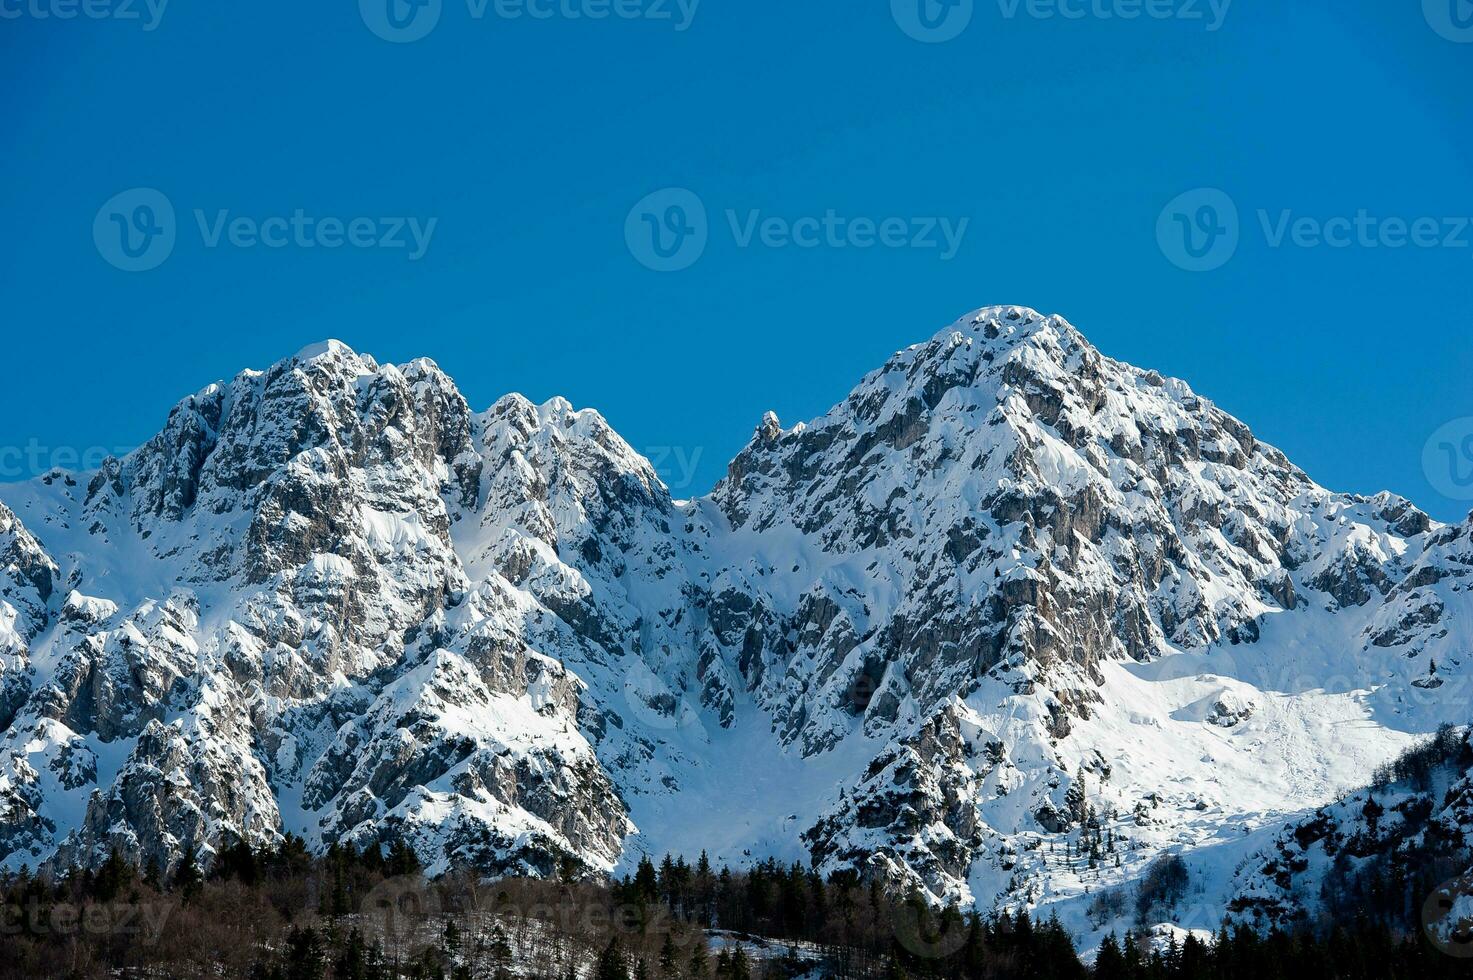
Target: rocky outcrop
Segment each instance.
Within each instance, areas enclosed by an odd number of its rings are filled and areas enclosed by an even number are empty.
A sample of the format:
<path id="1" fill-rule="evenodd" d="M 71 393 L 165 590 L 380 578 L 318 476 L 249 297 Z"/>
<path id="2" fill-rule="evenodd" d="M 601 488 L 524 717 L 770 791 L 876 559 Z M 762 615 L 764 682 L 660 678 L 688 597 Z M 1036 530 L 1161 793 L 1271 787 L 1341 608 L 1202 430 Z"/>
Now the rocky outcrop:
<path id="1" fill-rule="evenodd" d="M 58 584 L 58 570 L 54 561 L 7 507 L 0 505 L 0 728 L 8 728 L 32 689 L 32 672 L 29 653 L 30 645 L 49 624 Z"/>

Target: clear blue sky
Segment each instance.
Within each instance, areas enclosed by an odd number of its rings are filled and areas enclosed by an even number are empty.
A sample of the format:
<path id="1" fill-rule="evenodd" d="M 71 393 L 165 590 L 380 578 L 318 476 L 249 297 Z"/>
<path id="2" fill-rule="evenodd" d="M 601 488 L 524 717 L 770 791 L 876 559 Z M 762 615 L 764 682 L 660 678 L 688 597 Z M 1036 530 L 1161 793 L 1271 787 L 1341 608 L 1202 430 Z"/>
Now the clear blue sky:
<path id="1" fill-rule="evenodd" d="M 979 305 L 1013 302 L 1067 315 L 1107 354 L 1184 378 L 1336 490 L 1396 489 L 1443 519 L 1461 518 L 1469 503 L 1438 494 L 1423 471 L 1422 448 L 1437 427 L 1473 412 L 1473 229 L 1459 247 L 1271 246 L 1257 214 L 1449 220 L 1473 215 L 1473 45 L 1441 36 L 1418 3 L 1234 2 L 1214 32 L 1202 20 L 1036 17 L 1010 0 L 977 0 L 967 30 L 946 43 L 921 43 L 903 32 L 887 0 L 703 0 L 684 32 L 667 20 L 505 18 L 445 0 L 435 29 L 416 43 L 389 43 L 371 32 L 355 0 L 171 3 L 151 32 L 135 20 L 37 17 L 58 0 L 0 0 L 0 80 L 8 102 L 0 132 L 0 219 L 8 235 L 0 276 L 8 370 L 0 394 L 0 446 L 132 446 L 154 433 L 178 397 L 245 367 L 260 367 L 330 335 L 388 361 L 433 356 L 481 409 L 507 390 L 599 408 L 637 448 L 675 447 L 700 463 L 686 482 L 673 455 L 664 465 L 678 492 L 705 492 L 769 408 L 788 424 L 818 415 L 888 355 Z M 438 219 L 422 259 L 389 248 L 207 247 L 193 210 L 207 215 Z M 740 216 L 969 219 L 960 250 L 947 262 L 936 249 L 739 246 L 724 212 Z M 651 272 L 626 247 L 626 220 L 635 201 L 666 186 L 691 189 L 709 210 L 709 243 L 683 272 Z M 178 213 L 174 251 L 153 271 L 125 273 L 102 259 L 93 232 L 103 202 L 136 186 L 159 189 Z M 1222 189 L 1240 210 L 1240 244 L 1229 262 L 1208 272 L 1184 271 L 1158 246 L 1157 220 L 1174 196 L 1203 187 Z"/>

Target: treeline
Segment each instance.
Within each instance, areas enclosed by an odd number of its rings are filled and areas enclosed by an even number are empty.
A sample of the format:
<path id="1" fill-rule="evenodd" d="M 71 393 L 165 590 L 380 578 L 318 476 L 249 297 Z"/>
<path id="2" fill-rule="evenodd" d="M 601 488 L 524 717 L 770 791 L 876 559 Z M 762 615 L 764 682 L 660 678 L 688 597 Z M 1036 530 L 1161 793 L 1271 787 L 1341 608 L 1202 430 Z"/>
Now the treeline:
<path id="1" fill-rule="evenodd" d="M 1384 790 L 1395 784 L 1401 783 L 1416 792 L 1428 792 L 1433 787 L 1433 775 L 1441 769 L 1452 768 L 1465 774 L 1473 765 L 1473 727 L 1460 728 L 1449 724 L 1442 724 L 1433 736 L 1407 749 L 1393 761 L 1377 767 L 1373 774 L 1371 787 L 1376 790 Z"/>
<path id="2" fill-rule="evenodd" d="M 658 868 L 646 859 L 630 877 L 615 881 L 508 879 L 488 883 L 466 873 L 425 881 L 413 850 L 399 845 L 386 852 L 334 846 L 314 857 L 300 838 L 288 836 L 279 847 L 261 851 L 238 841 L 214 856 L 207 873 L 192 852 L 167 876 L 155 868 L 136 869 L 114 853 L 99 867 L 58 875 L 23 871 L 0 878 L 0 932 L 5 939 L 0 978 L 203 977 L 249 980 L 461 980 L 517 976 L 560 980 L 747 980 L 817 976 L 862 980 L 908 976 L 961 976 L 983 980 L 1087 976 L 1064 931 L 1053 922 L 1035 927 L 1026 915 L 990 921 L 894 896 L 849 874 L 825 879 L 798 866 L 763 863 L 745 872 L 667 858 Z"/>
<path id="3" fill-rule="evenodd" d="M 259 851 L 239 842 L 214 857 L 207 872 L 192 853 L 167 877 L 155 868 L 136 869 L 114 854 L 101 867 L 60 876 L 23 871 L 0 878 L 0 978 L 214 978 L 218 980 L 499 980 L 741 980 L 951 978 L 962 980 L 1135 980 L 1383 978 L 1452 976 L 1463 964 L 1416 940 L 1401 941 L 1369 925 L 1316 939 L 1305 936 L 1239 934 L 1150 950 L 1134 935 L 1105 941 L 1093 970 L 1085 966 L 1057 921 L 1036 922 L 1025 913 L 989 917 L 952 908 L 938 911 L 914 896 L 896 896 L 849 873 L 823 878 L 802 866 L 763 862 L 748 870 L 714 869 L 706 859 L 642 861 L 630 877 L 613 881 L 507 879 L 489 883 L 459 873 L 426 883 L 413 850 L 335 847 L 316 857 L 291 835 L 277 848 Z"/>
<path id="4" fill-rule="evenodd" d="M 1087 975 L 1066 932 L 1054 921 L 1035 924 L 1026 913 L 988 918 L 953 907 L 937 910 L 917 896 L 895 896 L 876 881 L 863 882 L 853 872 L 838 872 L 826 878 L 800 865 L 763 861 L 744 871 L 713 870 L 704 854 L 693 864 L 666 856 L 659 866 L 642 859 L 633 875 L 611 887 L 624 904 L 646 907 L 656 903 L 673 919 L 802 948 L 823 965 L 825 977 L 952 977 L 1000 980 L 1016 977 L 1081 978 Z"/>
<path id="5" fill-rule="evenodd" d="M 1364 922 L 1317 936 L 1308 932 L 1292 934 L 1277 929 L 1265 937 L 1246 929 L 1230 933 L 1222 930 L 1210 944 L 1189 936 L 1182 942 L 1170 941 L 1164 948 L 1146 949 L 1129 933 L 1122 942 L 1108 936 L 1097 952 L 1092 972 L 1093 980 L 1437 980 L 1470 976 L 1468 960 L 1448 956 L 1417 936 L 1397 938 L 1387 929 Z"/>
<path id="6" fill-rule="evenodd" d="M 630 898 L 662 901 L 673 916 L 814 946 L 823 951 L 824 975 L 934 978 L 1090 978 L 1104 980 L 1390 980 L 1470 976 L 1467 962 L 1438 950 L 1412 929 L 1396 932 L 1363 919 L 1348 926 L 1262 936 L 1250 930 L 1222 931 L 1209 943 L 1193 937 L 1148 944 L 1134 934 L 1106 937 L 1089 968 L 1082 963 L 1067 934 L 1055 920 L 1036 922 L 1025 912 L 987 917 L 953 908 L 936 911 L 916 898 L 897 900 L 874 883 L 863 884 L 851 874 L 836 874 L 825 880 L 801 866 L 762 862 L 743 875 L 724 870 L 713 875 L 704 860 L 691 867 L 668 858 L 657 868 L 644 861 L 630 880 L 614 885 Z M 1136 902 L 1142 915 L 1179 902 L 1188 883 L 1186 865 L 1170 854 L 1153 863 L 1138 886 Z"/>

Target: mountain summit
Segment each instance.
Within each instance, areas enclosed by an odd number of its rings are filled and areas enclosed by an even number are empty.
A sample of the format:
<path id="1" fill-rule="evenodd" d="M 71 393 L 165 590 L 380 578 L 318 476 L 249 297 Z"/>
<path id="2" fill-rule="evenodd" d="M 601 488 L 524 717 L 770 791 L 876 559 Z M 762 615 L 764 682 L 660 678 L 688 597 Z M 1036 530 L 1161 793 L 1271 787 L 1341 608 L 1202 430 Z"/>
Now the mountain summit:
<path id="1" fill-rule="evenodd" d="M 1473 525 L 1441 526 L 1400 497 L 1333 494 L 1185 384 L 1105 357 L 1065 320 L 1018 307 L 988 307 L 893 357 L 821 418 L 787 429 L 769 413 L 710 496 L 675 502 L 646 461 L 595 412 L 510 395 L 478 414 L 431 360 L 386 366 L 333 340 L 184 398 L 149 443 L 89 474 L 54 472 L 0 491 L 0 857 L 5 865 L 102 861 L 110 851 L 169 867 L 192 847 L 205 858 L 239 837 L 263 845 L 295 832 L 313 845 L 409 843 L 433 872 L 464 866 L 492 873 L 609 872 L 649 852 L 792 859 L 920 888 L 937 900 L 1055 908 L 1083 932 L 1085 894 L 1138 875 L 1167 848 L 1209 877 L 1204 900 L 1228 907 L 1226 866 L 1266 841 L 1269 827 L 1368 781 L 1375 767 L 1466 708 Z"/>

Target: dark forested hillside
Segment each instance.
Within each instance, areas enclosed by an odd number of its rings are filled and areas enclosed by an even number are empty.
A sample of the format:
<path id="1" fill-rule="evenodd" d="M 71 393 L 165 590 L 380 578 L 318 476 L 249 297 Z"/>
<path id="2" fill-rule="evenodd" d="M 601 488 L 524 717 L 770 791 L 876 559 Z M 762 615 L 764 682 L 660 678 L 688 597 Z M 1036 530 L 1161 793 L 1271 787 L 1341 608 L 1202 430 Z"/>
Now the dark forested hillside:
<path id="1" fill-rule="evenodd" d="M 1473 953 L 1473 938 L 1466 935 L 1473 920 L 1473 908 L 1435 909 L 1428 906 L 1440 889 L 1449 888 L 1467 899 L 1473 886 L 1473 733 L 1473 729 L 1444 726 L 1437 734 L 1376 771 L 1372 784 L 1314 812 L 1284 830 L 1264 855 L 1263 862 L 1246 868 L 1237 898 L 1229 906 L 1234 917 L 1261 930 L 1271 926 L 1325 933 L 1340 924 L 1363 919 L 1409 933 L 1426 925 L 1436 931 L 1438 943 Z"/>
<path id="2" fill-rule="evenodd" d="M 458 980 L 521 977 L 572 980 L 751 980 L 755 978 L 963 978 L 967 980 L 1121 980 L 1425 978 L 1465 976 L 1467 964 L 1422 941 L 1363 923 L 1348 923 L 1325 936 L 1240 933 L 1149 948 L 1135 935 L 1111 937 L 1084 963 L 1057 922 L 1034 922 L 1025 914 L 993 916 L 932 909 L 917 898 L 895 896 L 843 873 L 824 880 L 809 870 L 767 862 L 741 872 L 678 860 L 642 861 L 634 875 L 610 882 L 516 878 L 488 883 L 463 875 L 426 882 L 411 849 L 397 846 L 386 854 L 337 847 L 316 858 L 290 836 L 280 848 L 263 852 L 238 843 L 222 852 L 206 875 L 191 854 L 167 880 L 155 868 L 136 869 L 114 856 L 97 869 L 60 877 L 23 871 L 3 881 L 4 950 L 0 978 L 209 977 L 225 980 Z"/>

